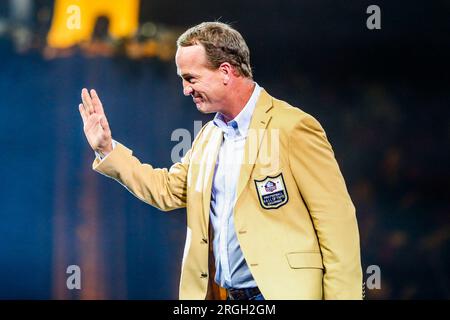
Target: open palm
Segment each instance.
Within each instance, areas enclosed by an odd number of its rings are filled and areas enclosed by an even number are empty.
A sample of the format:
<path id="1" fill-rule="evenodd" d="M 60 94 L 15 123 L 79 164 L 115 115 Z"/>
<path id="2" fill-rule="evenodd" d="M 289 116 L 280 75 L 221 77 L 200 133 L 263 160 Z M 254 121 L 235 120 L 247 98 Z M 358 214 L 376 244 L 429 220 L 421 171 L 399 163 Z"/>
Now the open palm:
<path id="1" fill-rule="evenodd" d="M 90 95 L 87 89 L 83 88 L 81 94 L 82 102 L 79 106 L 79 111 L 83 121 L 83 129 L 88 142 L 93 150 L 105 155 L 112 151 L 112 137 L 108 122 L 104 112 L 102 104 L 95 90 L 90 90 Z"/>

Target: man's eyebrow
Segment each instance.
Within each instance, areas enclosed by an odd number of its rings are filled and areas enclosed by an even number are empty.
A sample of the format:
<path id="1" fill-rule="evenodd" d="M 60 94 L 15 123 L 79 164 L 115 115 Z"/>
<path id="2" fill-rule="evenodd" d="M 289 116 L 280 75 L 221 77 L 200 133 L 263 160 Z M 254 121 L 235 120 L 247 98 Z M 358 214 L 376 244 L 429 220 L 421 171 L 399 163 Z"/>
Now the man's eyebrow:
<path id="1" fill-rule="evenodd" d="M 184 73 L 179 76 L 183 78 L 183 79 L 195 77 L 195 76 L 190 73 Z"/>

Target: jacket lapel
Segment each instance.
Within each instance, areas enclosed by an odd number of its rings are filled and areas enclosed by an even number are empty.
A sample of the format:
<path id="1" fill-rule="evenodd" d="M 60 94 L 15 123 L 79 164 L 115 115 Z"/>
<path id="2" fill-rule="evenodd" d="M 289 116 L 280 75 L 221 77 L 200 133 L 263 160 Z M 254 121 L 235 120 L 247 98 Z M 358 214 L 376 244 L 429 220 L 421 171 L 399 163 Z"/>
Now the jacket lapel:
<path id="1" fill-rule="evenodd" d="M 236 200 L 238 199 L 242 192 L 250 177 L 256 162 L 261 144 L 266 133 L 266 129 L 272 117 L 269 112 L 272 108 L 272 97 L 263 89 L 260 94 L 257 104 L 255 108 L 249 128 L 244 150 L 243 162 L 241 166 L 236 196 Z"/>
<path id="2" fill-rule="evenodd" d="M 212 124 L 211 129 L 210 138 L 204 150 L 203 149 L 204 156 L 201 163 L 200 168 L 204 176 L 197 180 L 203 182 L 202 189 L 202 206 L 204 218 L 204 226 L 208 231 L 209 220 L 210 206 L 212 187 L 212 181 L 214 174 L 219 149 L 221 145 L 223 137 L 223 131 L 213 125 Z"/>
<path id="3" fill-rule="evenodd" d="M 237 200 L 248 181 L 255 165 L 260 146 L 271 118 L 269 112 L 272 108 L 272 97 L 263 89 L 261 92 L 251 120 L 244 149 L 244 156 L 237 188 L 236 198 Z M 221 145 L 223 137 L 223 131 L 213 125 L 212 125 L 209 133 L 210 137 L 203 151 L 202 160 L 200 166 L 199 175 L 196 182 L 196 190 L 202 189 L 202 206 L 204 218 L 204 227 L 207 228 L 209 224 L 210 205 L 212 188 L 212 182 L 219 149 Z"/>

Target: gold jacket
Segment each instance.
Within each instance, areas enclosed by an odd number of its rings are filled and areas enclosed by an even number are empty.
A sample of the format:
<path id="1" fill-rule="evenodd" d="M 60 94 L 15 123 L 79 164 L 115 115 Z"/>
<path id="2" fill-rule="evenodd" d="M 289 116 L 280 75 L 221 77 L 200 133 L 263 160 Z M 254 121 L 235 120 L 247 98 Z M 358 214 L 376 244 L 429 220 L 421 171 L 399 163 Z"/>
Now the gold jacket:
<path id="1" fill-rule="evenodd" d="M 323 129 L 317 120 L 301 110 L 270 96 L 266 91 L 262 90 L 251 120 L 238 184 L 234 215 L 235 228 L 242 251 L 253 276 L 265 299 L 362 299 L 362 276 L 358 227 L 354 207 L 330 144 Z M 216 159 L 224 133 L 210 121 L 202 129 L 194 140 L 192 147 L 182 160 L 168 169 L 157 169 L 148 164 L 142 164 L 131 151 L 119 143 L 104 160 L 94 159 L 93 169 L 118 181 L 139 199 L 164 211 L 187 207 L 187 235 L 183 259 L 179 299 L 199 299 L 214 298 L 214 271 L 211 267 L 210 232 L 209 221 L 211 189 Z"/>

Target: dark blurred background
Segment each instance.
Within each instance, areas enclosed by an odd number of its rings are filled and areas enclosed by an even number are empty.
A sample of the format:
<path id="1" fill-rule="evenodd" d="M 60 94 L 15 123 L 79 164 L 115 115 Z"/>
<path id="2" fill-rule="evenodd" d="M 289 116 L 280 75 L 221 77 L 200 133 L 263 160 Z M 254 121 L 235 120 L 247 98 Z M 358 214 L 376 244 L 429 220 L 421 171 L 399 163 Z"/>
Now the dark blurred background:
<path id="1" fill-rule="evenodd" d="M 177 299 L 182 255 L 186 231 L 184 209 L 164 214 L 136 199 L 117 183 L 92 171 L 91 164 L 94 156 L 85 139 L 78 110 L 81 87 L 95 88 L 100 93 L 115 138 L 133 150 L 140 159 L 157 167 L 171 166 L 171 150 L 179 141 L 171 141 L 171 132 L 182 127 L 194 135 L 194 121 L 206 122 L 213 116 L 199 114 L 190 98 L 184 97 L 173 59 L 174 41 L 182 30 L 203 21 L 218 20 L 230 23 L 242 33 L 250 48 L 255 80 L 271 94 L 305 110 L 321 122 L 333 147 L 357 210 L 360 231 L 364 277 L 368 279 L 367 266 L 378 265 L 381 271 L 381 289 L 366 289 L 366 299 L 450 299 L 450 293 L 450 201 L 450 120 L 449 103 L 450 1 L 336 1 L 250 0 L 208 1 L 142 0 L 138 6 L 138 30 L 131 37 L 117 38 L 107 33 L 110 22 L 107 17 L 98 19 L 91 39 L 66 47 L 48 44 L 47 37 L 55 12 L 54 1 L 13 0 L 0 2 L 0 176 L 2 180 L 0 190 L 0 299 Z M 77 264 L 82 270 L 82 290 L 67 290 L 66 267 Z M 381 7 L 381 30 L 368 30 L 366 8 L 372 4 Z"/>

